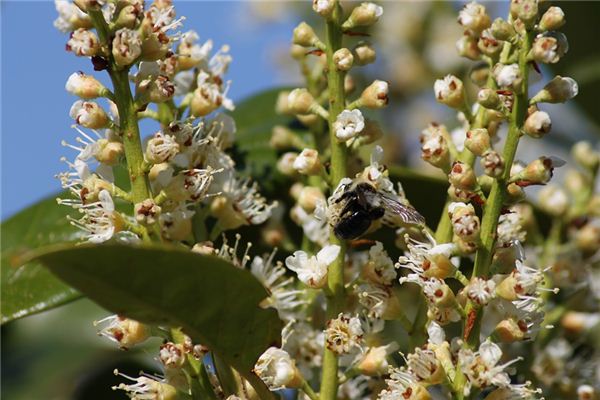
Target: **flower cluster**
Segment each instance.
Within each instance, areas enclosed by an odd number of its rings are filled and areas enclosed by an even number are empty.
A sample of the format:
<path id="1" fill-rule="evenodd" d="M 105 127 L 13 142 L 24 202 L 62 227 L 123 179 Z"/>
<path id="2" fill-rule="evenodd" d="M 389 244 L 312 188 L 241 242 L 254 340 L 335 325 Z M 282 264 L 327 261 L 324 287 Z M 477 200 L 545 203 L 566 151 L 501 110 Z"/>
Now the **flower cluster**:
<path id="1" fill-rule="evenodd" d="M 266 290 L 259 307 L 274 309 L 284 325 L 280 344 L 270 343 L 249 371 L 233 371 L 213 350 L 195 342 L 177 327 L 149 326 L 116 314 L 100 321 L 100 334 L 126 350 L 155 335 L 163 339 L 157 357 L 165 376 L 125 377 L 134 383 L 115 386 L 135 399 L 209 398 L 248 399 L 291 388 L 310 399 L 379 399 L 484 398 L 490 400 L 541 399 L 542 390 L 556 397 L 587 399 L 597 397 L 597 353 L 574 350 L 581 342 L 564 339 L 592 335 L 600 322 L 597 264 L 600 245 L 600 201 L 592 189 L 600 168 L 600 152 L 587 142 L 576 143 L 571 153 L 579 169 L 568 172 L 564 187 L 550 184 L 554 169 L 565 163 L 554 156 L 536 154 L 528 164 L 515 160 L 520 140 L 535 141 L 551 133 L 552 121 L 543 104 L 564 102 L 576 96 L 579 88 L 572 78 L 556 76 L 531 96 L 529 92 L 530 77 L 541 65 L 558 63 L 568 50 L 566 37 L 558 31 L 566 21 L 562 10 L 534 0 L 511 0 L 508 18 L 492 20 L 485 6 L 472 1 L 459 11 L 456 26 L 464 32 L 455 46 L 459 55 L 478 64 L 464 80 L 450 73 L 433 84 L 434 100 L 455 112 L 459 127 L 453 130 L 431 121 L 419 136 L 421 158 L 440 172 L 448 194 L 437 227 L 418 213 L 426 209 L 430 199 L 411 205 L 397 177 L 403 172 L 385 166 L 381 129 L 370 111 L 388 106 L 391 89 L 387 81 L 375 79 L 355 95 L 357 68 L 376 62 L 376 50 L 363 38 L 384 19 L 382 6 L 367 1 L 347 7 L 336 0 L 313 0 L 312 9 L 326 28 L 325 36 L 305 21 L 294 28 L 290 53 L 305 78 L 305 86 L 280 93 L 275 105 L 281 124 L 273 127 L 269 143 L 278 160 L 272 172 L 283 189 L 277 201 L 266 201 L 257 184 L 237 170 L 236 123 L 225 111 L 234 109 L 225 75 L 232 60 L 227 45 L 213 53 L 213 41 L 200 42 L 196 32 L 178 32 L 182 25 L 170 0 L 155 0 L 147 7 L 141 0 L 57 0 L 57 28 L 71 33 L 66 50 L 91 59 L 95 70 L 109 73 L 112 89 L 82 71 L 70 75 L 65 88 L 78 98 L 70 110 L 78 137 L 65 145 L 77 153 L 58 177 L 71 198 L 57 200 L 81 214 L 70 219 L 86 242 L 170 242 L 195 253 L 217 257 L 253 276 Z M 240 228 L 261 223 L 258 256 L 249 242 L 243 250 Z M 145 118 L 159 122 L 159 130 L 142 140 L 137 122 Z M 536 199 L 528 198 L 529 186 L 541 186 Z M 226 231 L 235 231 L 235 243 L 227 242 Z"/>

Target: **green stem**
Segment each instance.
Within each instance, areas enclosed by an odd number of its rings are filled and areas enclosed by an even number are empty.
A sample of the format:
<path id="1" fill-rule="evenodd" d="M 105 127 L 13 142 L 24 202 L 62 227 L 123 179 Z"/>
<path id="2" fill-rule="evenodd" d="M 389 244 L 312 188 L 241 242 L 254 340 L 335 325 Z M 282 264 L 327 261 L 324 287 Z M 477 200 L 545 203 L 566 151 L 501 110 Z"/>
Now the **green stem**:
<path id="1" fill-rule="evenodd" d="M 138 203 L 150 197 L 150 191 L 145 172 L 143 168 L 144 158 L 139 130 L 137 112 L 129 84 L 128 69 L 122 69 L 117 66 L 110 55 L 110 65 L 108 71 L 113 85 L 114 99 L 118 109 L 120 124 L 120 133 L 122 137 L 131 185 L 131 200 L 133 204 Z M 90 11 L 89 15 L 101 41 L 109 46 L 110 38 L 110 33 L 101 11 Z"/>
<path id="2" fill-rule="evenodd" d="M 300 388 L 311 400 L 317 400 L 320 398 L 319 397 L 314 391 L 307 381 L 303 379 L 302 384 Z"/>
<path id="3" fill-rule="evenodd" d="M 331 158 L 331 185 L 334 190 L 340 181 L 347 176 L 347 152 L 345 144 L 338 142 L 333 125 L 338 115 L 344 110 L 345 104 L 344 81 L 344 74 L 336 69 L 333 59 L 334 52 L 342 47 L 342 38 L 343 34 L 340 27 L 340 20 L 342 13 L 340 5 L 336 2 L 332 18 L 327 21 L 327 47 L 326 51 L 327 61 L 327 76 L 329 99 L 329 127 Z M 327 288 L 327 319 L 335 318 L 343 309 L 345 297 L 343 269 L 346 250 L 346 244 L 332 233 L 330 239 L 331 245 L 339 245 L 341 250 L 337 258 L 329 268 Z M 325 347 L 324 353 L 320 396 L 321 400 L 333 400 L 337 398 L 338 378 L 338 360 L 336 354 Z"/>
<path id="4" fill-rule="evenodd" d="M 519 54 L 519 68 L 523 81 L 521 91 L 515 91 L 513 109 L 510 119 L 508 134 L 503 152 L 505 168 L 501 176 L 494 180 L 483 214 L 480 237 L 481 245 L 476 253 L 473 277 L 487 277 L 491 263 L 496 239 L 498 220 L 507 196 L 506 188 L 510 175 L 510 170 L 514 159 L 521 134 L 521 130 L 526 117 L 528 105 L 528 76 L 529 68 L 527 56 L 531 46 L 533 33 L 528 31 L 523 38 Z M 467 343 L 472 346 L 478 346 L 482 311 L 472 304 L 468 304 L 466 310 L 468 315 L 475 313 L 475 319 L 467 318 L 464 332 Z M 472 324 L 469 328 L 466 324 Z"/>

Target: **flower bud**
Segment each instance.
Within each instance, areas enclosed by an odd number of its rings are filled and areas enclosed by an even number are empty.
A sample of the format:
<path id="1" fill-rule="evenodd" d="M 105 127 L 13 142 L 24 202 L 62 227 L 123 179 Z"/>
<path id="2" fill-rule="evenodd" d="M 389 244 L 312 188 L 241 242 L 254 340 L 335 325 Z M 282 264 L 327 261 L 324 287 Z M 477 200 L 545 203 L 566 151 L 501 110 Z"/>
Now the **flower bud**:
<path id="1" fill-rule="evenodd" d="M 491 177 L 497 178 L 503 173 L 504 169 L 504 161 L 500 154 L 493 150 L 489 150 L 484 153 L 481 159 L 481 164 L 484 170 L 485 174 Z"/>
<path id="2" fill-rule="evenodd" d="M 540 138 L 550 132 L 551 128 L 551 120 L 547 112 L 541 111 L 535 111 L 528 116 L 524 124 L 524 128 L 523 129 L 526 134 L 534 138 Z"/>
<path id="3" fill-rule="evenodd" d="M 453 227 L 454 233 L 462 239 L 468 241 L 474 241 L 478 239 L 480 228 L 480 222 L 472 205 L 459 202 L 454 202 L 449 204 L 448 211 Z"/>
<path id="4" fill-rule="evenodd" d="M 162 237 L 174 241 L 182 241 L 188 238 L 192 233 L 192 212 L 185 210 L 177 210 L 167 213 L 165 212 L 160 214 L 159 219 Z"/>
<path id="5" fill-rule="evenodd" d="M 176 344 L 172 342 L 168 342 L 160 345 L 159 355 L 159 359 L 163 366 L 167 368 L 181 368 L 186 360 L 186 352 L 184 348 L 183 344 Z"/>
<path id="6" fill-rule="evenodd" d="M 476 66 L 470 71 L 469 77 L 474 84 L 480 87 L 485 87 L 490 73 L 490 69 L 487 65 L 481 64 Z"/>
<path id="7" fill-rule="evenodd" d="M 134 205 L 134 210 L 135 218 L 137 222 L 143 225 L 151 225 L 155 223 L 157 219 L 161 212 L 161 207 L 156 204 L 152 199 L 147 199 L 143 201 Z"/>
<path id="8" fill-rule="evenodd" d="M 120 142 L 110 141 L 103 139 L 96 142 L 100 145 L 99 150 L 95 153 L 95 157 L 100 163 L 111 166 L 114 166 L 118 164 L 121 158 L 124 153 L 124 145 Z"/>
<path id="9" fill-rule="evenodd" d="M 286 91 L 281 91 L 278 95 L 275 107 L 275 110 L 277 114 L 286 115 L 291 115 L 294 113 L 293 112 L 290 108 L 288 100 L 290 92 Z"/>
<path id="10" fill-rule="evenodd" d="M 435 80 L 434 90 L 437 101 L 452 108 L 460 108 L 464 106 L 464 90 L 462 81 L 453 75 L 447 75 L 442 79 Z"/>
<path id="11" fill-rule="evenodd" d="M 72 51 L 75 55 L 80 56 L 84 56 L 89 57 L 93 56 L 97 54 L 100 48 L 100 44 L 98 38 L 95 33 L 87 29 L 79 28 L 71 33 L 70 38 L 67 43 L 66 48 L 67 51 Z"/>
<path id="12" fill-rule="evenodd" d="M 541 189 L 538 195 L 539 206 L 550 215 L 557 217 L 565 214 L 569 206 L 569 200 L 565 192 L 560 187 L 553 185 L 548 185 Z"/>
<path id="13" fill-rule="evenodd" d="M 465 142 L 465 147 L 474 154 L 480 156 L 490 149 L 490 138 L 487 129 L 483 128 L 477 128 L 467 131 Z"/>
<path id="14" fill-rule="evenodd" d="M 484 6 L 473 1 L 473 2 L 467 4 L 459 11 L 458 22 L 461 25 L 466 29 L 473 31 L 475 34 L 479 34 L 490 26 L 491 22 L 489 15 L 487 15 L 486 10 Z"/>
<path id="15" fill-rule="evenodd" d="M 539 25 L 540 30 L 545 31 L 555 31 L 561 28 L 565 23 L 565 15 L 563 11 L 560 7 L 552 6 L 543 14 L 540 20 Z"/>
<path id="16" fill-rule="evenodd" d="M 596 389 L 593 386 L 585 384 L 583 385 L 578 386 L 577 391 L 578 400 L 597 400 L 597 397 L 598 398 Z"/>
<path id="17" fill-rule="evenodd" d="M 594 221 L 588 223 L 577 231 L 575 235 L 575 243 L 578 249 L 582 251 L 586 254 L 592 254 L 596 252 L 600 247 L 600 225 L 597 220 L 592 220 Z"/>
<path id="18" fill-rule="evenodd" d="M 357 363 L 355 368 L 363 375 L 372 376 L 380 376 L 385 374 L 388 372 L 389 366 L 387 359 L 387 355 L 389 346 L 380 346 L 378 347 L 370 347 Z"/>
<path id="19" fill-rule="evenodd" d="M 191 250 L 192 251 L 199 254 L 208 255 L 212 255 L 216 254 L 216 250 L 212 241 L 206 241 L 204 242 L 199 242 L 195 244 L 194 245 Z"/>
<path id="20" fill-rule="evenodd" d="M 100 129 L 108 126 L 110 122 L 108 115 L 97 103 L 81 100 L 77 100 L 71 107 L 69 115 L 74 119 L 76 123 L 90 129 Z"/>
<path id="21" fill-rule="evenodd" d="M 478 91 L 477 100 L 480 105 L 488 109 L 497 110 L 500 105 L 500 100 L 498 95 L 495 90 L 488 88 L 484 88 Z"/>
<path id="22" fill-rule="evenodd" d="M 535 39 L 530 53 L 530 57 L 537 62 L 549 64 L 554 64 L 558 62 L 563 55 L 567 53 L 568 49 L 568 43 L 565 35 L 559 32 L 555 32 L 544 36 L 539 36 Z"/>
<path id="23" fill-rule="evenodd" d="M 355 82 L 351 75 L 347 74 L 345 74 L 344 79 L 344 92 L 345 94 L 349 94 L 353 92 L 356 87 Z"/>
<path id="24" fill-rule="evenodd" d="M 301 22 L 293 31 L 293 44 L 299 45 L 305 47 L 313 47 L 317 46 L 320 42 L 317 36 L 312 27 L 305 22 Z"/>
<path id="25" fill-rule="evenodd" d="M 522 171 L 511 177 L 511 182 L 515 182 L 521 186 L 526 186 L 536 184 L 544 184 L 548 182 L 553 175 L 554 168 L 564 165 L 564 161 L 554 157 L 545 157 L 543 156 L 529 163 Z"/>
<path id="26" fill-rule="evenodd" d="M 578 84 L 573 78 L 557 76 L 546 84 L 544 88 L 533 97 L 530 102 L 532 104 L 540 102 L 551 103 L 563 103 L 578 95 Z"/>
<path id="27" fill-rule="evenodd" d="M 457 188 L 469 190 L 474 188 L 476 186 L 477 182 L 476 176 L 473 170 L 469 165 L 459 161 L 456 161 L 452 166 L 452 168 L 448 176 L 449 182 Z"/>
<path id="28" fill-rule="evenodd" d="M 296 158 L 293 163 L 293 168 L 298 172 L 305 175 L 317 175 L 321 173 L 322 167 L 321 163 L 319 159 L 319 155 L 317 151 L 313 149 L 304 149 Z"/>
<path id="29" fill-rule="evenodd" d="M 491 26 L 491 32 L 494 37 L 499 40 L 506 41 L 512 39 L 516 34 L 515 30 L 511 24 L 501 18 L 496 18 Z"/>
<path id="30" fill-rule="evenodd" d="M 137 24 L 138 19 L 143 12 L 143 7 L 139 4 L 129 4 L 124 7 L 120 10 L 118 15 L 114 23 L 116 29 L 125 28 L 134 29 Z"/>
<path id="31" fill-rule="evenodd" d="M 116 64 L 120 66 L 126 66 L 130 65 L 142 55 L 142 42 L 138 31 L 122 28 L 116 32 L 112 44 L 112 53 Z"/>
<path id="32" fill-rule="evenodd" d="M 501 342 L 510 343 L 525 340 L 527 331 L 527 327 L 522 321 L 517 321 L 513 318 L 509 318 L 499 322 L 495 328 L 494 332 L 494 336 L 498 338 Z"/>
<path id="33" fill-rule="evenodd" d="M 301 124 L 306 127 L 314 127 L 318 122 L 323 120 L 317 115 L 315 114 L 309 114 L 303 115 L 299 114 L 295 116 Z"/>
<path id="34" fill-rule="evenodd" d="M 315 209 L 319 201 L 324 201 L 325 197 L 320 188 L 312 186 L 304 186 L 300 192 L 298 196 L 297 203 L 308 213 L 312 213 Z"/>
<path id="35" fill-rule="evenodd" d="M 580 141 L 573 146 L 571 150 L 571 154 L 575 161 L 583 167 L 591 171 L 595 171 L 598 167 L 600 163 L 600 153 L 594 150 L 589 142 L 585 141 Z"/>
<path id="36" fill-rule="evenodd" d="M 336 51 L 333 55 L 333 62 L 336 67 L 338 71 L 346 71 L 350 70 L 353 64 L 354 58 L 350 50 L 346 48 L 341 48 Z"/>
<path id="37" fill-rule="evenodd" d="M 383 9 L 382 7 L 370 2 L 364 2 L 358 6 L 353 9 L 349 17 L 342 25 L 342 30 L 348 30 L 358 26 L 370 26 L 377 22 L 383 13 Z"/>
<path id="38" fill-rule="evenodd" d="M 600 314 L 596 313 L 589 313 L 574 311 L 567 311 L 564 315 L 561 320 L 561 325 L 566 329 L 574 333 L 580 334 L 588 331 L 596 326 L 600 321 Z"/>
<path id="39" fill-rule="evenodd" d="M 303 143 L 301 139 L 296 136 L 296 134 L 286 127 L 281 125 L 277 125 L 273 127 L 271 138 L 269 143 L 271 147 L 277 150 L 281 150 L 298 147 L 303 147 L 302 145 Z"/>
<path id="40" fill-rule="evenodd" d="M 94 322 L 94 326 L 101 324 L 108 323 L 105 327 L 99 331 L 99 335 L 103 336 L 119 344 L 120 348 L 127 349 L 143 342 L 150 337 L 150 328 L 147 326 L 137 321 L 116 315 L 114 315 Z"/>
<path id="41" fill-rule="evenodd" d="M 215 101 L 210 95 L 210 93 L 208 93 L 200 87 L 193 91 L 192 99 L 190 103 L 190 110 L 192 115 L 196 117 L 202 117 L 208 115 L 219 107 L 218 101 Z"/>
<path id="42" fill-rule="evenodd" d="M 507 88 L 512 88 L 516 89 L 520 88 L 522 81 L 522 77 L 519 68 L 518 64 L 502 65 L 504 64 L 496 64 L 493 69 L 494 76 L 497 83 L 500 87 Z"/>
<path id="43" fill-rule="evenodd" d="M 371 109 L 381 108 L 387 105 L 389 100 L 388 97 L 388 83 L 380 80 L 376 80 L 362 92 L 360 99 L 361 105 Z"/>
<path id="44" fill-rule="evenodd" d="M 295 388 L 300 387 L 302 380 L 301 375 L 290 356 L 286 351 L 274 347 L 270 347 L 259 357 L 253 370 L 265 383 L 269 388 L 273 389 L 285 387 L 288 388 Z"/>
<path id="45" fill-rule="evenodd" d="M 288 176 L 292 176 L 296 174 L 296 169 L 295 171 L 294 165 L 295 161 L 299 154 L 292 152 L 288 152 L 283 154 L 280 158 L 277 163 L 277 170 L 284 175 Z"/>
<path id="46" fill-rule="evenodd" d="M 465 33 L 456 43 L 456 48 L 457 52 L 461 57 L 465 57 L 472 60 L 479 60 L 481 55 L 477 43 L 477 39 L 467 33 Z"/>
<path id="47" fill-rule="evenodd" d="M 71 93 L 84 99 L 91 99 L 105 96 L 109 93 L 107 88 L 103 85 L 91 75 L 87 75 L 81 72 L 77 72 L 70 75 L 65 86 L 66 90 Z"/>
<path id="48" fill-rule="evenodd" d="M 361 66 L 373 63 L 376 59 L 376 52 L 374 48 L 367 42 L 361 41 L 355 46 L 353 50 L 354 60 L 356 64 Z"/>
<path id="49" fill-rule="evenodd" d="M 434 166 L 446 171 L 450 168 L 450 156 L 449 147 L 446 139 L 449 135 L 445 126 L 433 123 L 421 132 L 420 139 L 422 155 L 421 155 L 422 159 Z"/>
<path id="50" fill-rule="evenodd" d="M 490 57 L 495 57 L 499 54 L 502 49 L 503 45 L 502 41 L 496 39 L 492 34 L 491 29 L 487 29 L 482 32 L 477 43 L 479 50 L 484 54 Z"/>
<path id="51" fill-rule="evenodd" d="M 313 4 L 312 6 L 314 11 L 323 17 L 329 19 L 332 14 L 336 4 L 336 0 L 313 0 Z"/>
<path id="52" fill-rule="evenodd" d="M 100 9 L 103 3 L 102 1 L 94 0 L 73 0 L 73 3 L 79 7 L 82 11 L 87 12 Z"/>
<path id="53" fill-rule="evenodd" d="M 290 109 L 293 113 L 302 114 L 307 114 L 311 112 L 312 107 L 315 102 L 314 97 L 309 93 L 307 89 L 301 88 L 295 89 L 289 93 L 287 102 Z"/>
<path id="54" fill-rule="evenodd" d="M 526 27 L 530 28 L 534 26 L 538 15 L 538 0 L 511 0 L 510 8 L 510 12 L 514 19 L 518 18 L 524 23 Z"/>
<path id="55" fill-rule="evenodd" d="M 508 199 L 510 203 L 517 203 L 525 198 L 525 193 L 522 187 L 519 185 L 515 183 L 511 183 L 507 185 L 507 189 Z"/>

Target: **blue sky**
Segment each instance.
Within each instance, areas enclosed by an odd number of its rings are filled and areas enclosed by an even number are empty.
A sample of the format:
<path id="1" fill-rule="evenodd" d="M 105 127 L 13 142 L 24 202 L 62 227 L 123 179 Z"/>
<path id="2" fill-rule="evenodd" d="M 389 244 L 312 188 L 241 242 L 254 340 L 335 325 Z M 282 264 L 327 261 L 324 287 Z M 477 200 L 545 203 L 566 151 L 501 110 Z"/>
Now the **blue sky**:
<path id="1" fill-rule="evenodd" d="M 64 90 L 65 80 L 74 71 L 93 72 L 89 59 L 76 57 L 64 50 L 68 36 L 55 29 L 52 25 L 56 15 L 53 1 L 0 1 L 1 21 L 1 112 L 1 219 L 3 220 L 28 205 L 59 190 L 60 186 L 54 175 L 64 169 L 59 157 L 70 154 L 60 145 L 61 139 L 72 140 L 74 136 L 70 127 L 73 122 L 67 114 L 75 99 Z M 239 100 L 257 91 L 276 85 L 281 78 L 277 73 L 274 61 L 276 51 L 286 44 L 297 21 L 290 18 L 284 18 L 276 24 L 257 24 L 249 15 L 248 1 L 186 1 L 176 3 L 177 14 L 186 16 L 183 29 L 195 29 L 203 40 L 213 38 L 216 48 L 229 43 L 234 60 L 227 77 L 233 81 L 230 93 L 234 100 Z"/>

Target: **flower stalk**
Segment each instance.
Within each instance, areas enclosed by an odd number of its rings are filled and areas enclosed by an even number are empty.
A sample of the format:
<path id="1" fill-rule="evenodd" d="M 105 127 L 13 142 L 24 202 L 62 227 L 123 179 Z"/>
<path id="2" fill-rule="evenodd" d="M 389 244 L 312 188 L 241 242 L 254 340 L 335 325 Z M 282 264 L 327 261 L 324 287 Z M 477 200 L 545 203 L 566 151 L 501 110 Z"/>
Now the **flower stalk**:
<path id="1" fill-rule="evenodd" d="M 331 158 L 330 177 L 331 187 L 335 188 L 340 181 L 347 176 L 347 152 L 345 144 L 338 141 L 335 133 L 334 124 L 338 115 L 343 111 L 345 106 L 344 77 L 345 73 L 336 68 L 333 58 L 333 54 L 342 47 L 343 32 L 340 25 L 341 13 L 341 7 L 336 0 L 331 19 L 327 21 L 326 29 L 327 35 L 326 49 L 327 65 L 327 78 L 329 94 L 329 116 L 328 120 L 329 128 Z M 340 246 L 340 251 L 337 258 L 329 268 L 328 273 L 327 292 L 327 318 L 335 318 L 342 311 L 345 295 L 343 270 L 346 251 L 346 243 L 331 233 L 330 244 Z M 332 400 L 337 397 L 338 377 L 338 359 L 334 352 L 326 348 L 324 352 L 322 376 L 320 394 L 322 400 Z"/>
<path id="2" fill-rule="evenodd" d="M 527 56 L 531 47 L 534 32 L 528 31 L 523 37 L 518 54 L 518 62 L 520 74 L 523 78 L 522 87 L 514 93 L 514 103 L 509 122 L 508 135 L 502 152 L 506 167 L 500 176 L 493 181 L 491 190 L 485 206 L 482 220 L 480 236 L 481 244 L 476 254 L 472 277 L 487 277 L 491 263 L 496 239 L 496 232 L 500 215 L 507 195 L 507 186 L 510 175 L 510 167 L 514 160 L 526 115 L 529 101 L 528 96 L 528 83 L 529 63 Z M 464 337 L 471 346 L 479 346 L 479 336 L 482 314 L 482 310 L 475 307 L 473 302 L 468 302 L 466 309 L 468 317 L 465 322 Z"/>

